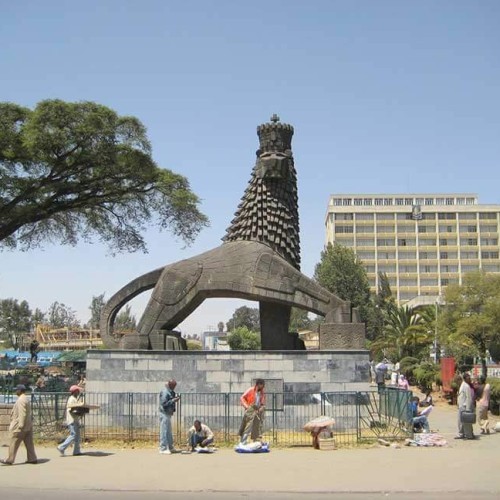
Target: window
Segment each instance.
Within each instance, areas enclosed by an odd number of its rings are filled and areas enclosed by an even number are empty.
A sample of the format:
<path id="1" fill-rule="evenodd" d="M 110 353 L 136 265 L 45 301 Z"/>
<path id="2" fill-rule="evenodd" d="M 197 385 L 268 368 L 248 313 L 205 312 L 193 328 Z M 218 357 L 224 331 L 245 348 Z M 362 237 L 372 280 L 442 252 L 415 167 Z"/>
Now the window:
<path id="1" fill-rule="evenodd" d="M 445 203 L 445 199 L 443 198 L 437 198 L 436 201 L 436 205 L 444 205 Z"/>
<path id="2" fill-rule="evenodd" d="M 392 260 L 396 258 L 396 253 L 394 252 L 388 251 L 390 252 L 383 251 L 379 251 L 378 254 L 378 259 L 381 260 Z"/>
<path id="3" fill-rule="evenodd" d="M 442 246 L 447 246 L 448 244 L 448 240 L 444 238 L 440 238 L 439 241 L 439 245 Z"/>
<path id="4" fill-rule="evenodd" d="M 392 238 L 378 238 L 377 241 L 377 246 L 394 246 L 394 239 Z"/>
<path id="5" fill-rule="evenodd" d="M 417 278 L 400 278 L 400 286 L 417 286 Z"/>
<path id="6" fill-rule="evenodd" d="M 416 239 L 412 238 L 398 238 L 398 246 L 415 246 L 416 244 Z"/>
<path id="7" fill-rule="evenodd" d="M 459 220 L 476 220 L 476 214 L 472 212 L 467 212 L 465 213 L 459 213 L 458 216 Z"/>
<path id="8" fill-rule="evenodd" d="M 493 212 L 480 212 L 479 215 L 479 219 L 484 220 L 488 220 L 495 219 L 497 218 L 497 214 Z"/>
<path id="9" fill-rule="evenodd" d="M 425 265 L 421 266 L 421 272 L 426 273 L 433 273 L 437 272 L 437 266 L 433 265 Z"/>
<path id="10" fill-rule="evenodd" d="M 420 282 L 421 286 L 437 286 L 438 284 L 438 278 L 421 278 Z"/>
<path id="11" fill-rule="evenodd" d="M 374 242 L 373 238 L 358 238 L 357 241 L 357 245 L 358 247 L 369 246 L 374 246 Z"/>
<path id="12" fill-rule="evenodd" d="M 457 205 L 464 205 L 465 203 L 465 198 L 457 198 L 456 203 L 457 201 Z"/>
<path id="13" fill-rule="evenodd" d="M 484 271 L 489 272 L 500 272 L 500 264 L 485 264 L 482 266 Z"/>
<path id="14" fill-rule="evenodd" d="M 454 199 L 452 198 L 446 198 L 446 205 L 453 205 L 454 203 Z"/>
<path id="15" fill-rule="evenodd" d="M 413 220 L 412 217 L 412 213 L 398 213 L 397 215 L 397 219 L 400 220 Z"/>
<path id="16" fill-rule="evenodd" d="M 462 259 L 477 259 L 478 257 L 478 252 L 476 251 L 462 251 L 461 254 Z"/>
<path id="17" fill-rule="evenodd" d="M 375 258 L 375 252 L 373 251 L 359 251 L 355 254 L 362 260 L 374 260 Z"/>
<path id="18" fill-rule="evenodd" d="M 477 264 L 475 265 L 462 265 L 462 271 L 463 273 L 468 272 L 475 271 L 479 269 L 479 265 Z"/>
<path id="19" fill-rule="evenodd" d="M 374 218 L 374 214 L 372 213 L 357 213 L 356 216 L 356 220 L 364 220 L 362 221 L 373 220 Z"/>
<path id="20" fill-rule="evenodd" d="M 422 219 L 425 220 L 430 220 L 434 221 L 435 219 L 435 215 L 437 214 L 430 212 L 426 213 L 422 213 Z"/>
<path id="21" fill-rule="evenodd" d="M 497 226 L 495 225 L 480 225 L 480 231 L 483 232 L 491 232 L 496 233 L 497 231 Z"/>
<path id="22" fill-rule="evenodd" d="M 488 246 L 497 246 L 498 244 L 498 238 L 481 238 L 480 243 L 481 241 L 481 245 Z"/>
<path id="23" fill-rule="evenodd" d="M 348 226 L 336 225 L 335 228 L 335 233 L 353 233 L 353 226 Z"/>
<path id="24" fill-rule="evenodd" d="M 372 199 L 370 198 L 365 198 L 364 201 L 364 205 L 367 206 L 372 206 Z"/>
<path id="25" fill-rule="evenodd" d="M 343 206 L 350 206 L 352 201 L 351 198 L 347 198 L 343 199 Z"/>
<path id="26" fill-rule="evenodd" d="M 416 252 L 414 251 L 401 251 L 400 249 L 399 254 L 399 259 L 402 260 L 411 260 L 416 259 Z"/>
<path id="27" fill-rule="evenodd" d="M 375 205 L 378 206 L 382 206 L 383 204 L 383 199 L 381 198 L 375 198 Z"/>
<path id="28" fill-rule="evenodd" d="M 393 205 L 393 201 L 392 198 L 384 198 L 384 206 L 389 206 Z"/>
<path id="29" fill-rule="evenodd" d="M 439 225 L 439 232 L 442 233 L 448 232 L 449 233 L 454 232 L 454 226 L 450 225 Z"/>
<path id="30" fill-rule="evenodd" d="M 434 226 L 424 225 L 419 225 L 418 228 L 418 232 L 421 233 L 431 233 L 435 232 L 435 228 Z"/>
<path id="31" fill-rule="evenodd" d="M 402 273 L 412 273 L 417 272 L 417 266 L 413 264 L 403 265 L 400 264 L 399 267 L 399 272 Z"/>
<path id="32" fill-rule="evenodd" d="M 343 238 L 338 238 L 336 239 L 336 243 L 345 247 L 350 247 L 348 248 L 354 247 L 354 239 L 352 238 L 347 238 L 341 237 Z"/>
<path id="33" fill-rule="evenodd" d="M 392 225 L 380 225 L 382 226 L 377 226 L 377 232 L 382 233 L 394 233 L 395 231 L 395 227 Z"/>
<path id="34" fill-rule="evenodd" d="M 335 220 L 353 220 L 353 214 L 351 213 L 336 213 L 335 216 Z"/>
<path id="35" fill-rule="evenodd" d="M 460 240 L 460 244 L 464 246 L 477 246 L 477 238 L 461 238 Z"/>
<path id="36" fill-rule="evenodd" d="M 436 244 L 436 239 L 432 238 L 420 238 L 419 242 L 419 246 L 435 246 Z"/>
<path id="37" fill-rule="evenodd" d="M 448 252 L 440 252 L 440 259 L 448 259 Z"/>
<path id="38" fill-rule="evenodd" d="M 391 220 L 391 222 L 394 218 L 394 217 L 393 213 L 378 213 L 377 216 L 377 220 L 381 221 L 382 220 Z"/>
<path id="39" fill-rule="evenodd" d="M 425 205 L 433 205 L 434 203 L 434 199 L 432 198 L 425 198 Z"/>
<path id="40" fill-rule="evenodd" d="M 376 272 L 375 265 L 365 265 L 365 269 L 367 273 L 374 273 Z"/>
<path id="41" fill-rule="evenodd" d="M 370 226 L 357 225 L 356 228 L 356 232 L 359 233 L 372 233 L 374 232 L 374 228 L 371 224 Z"/>
<path id="42" fill-rule="evenodd" d="M 354 205 L 357 206 L 362 206 L 363 204 L 363 199 L 359 198 L 354 198 Z"/>
<path id="43" fill-rule="evenodd" d="M 484 259 L 498 259 L 499 257 L 499 252 L 497 251 L 482 251 L 481 253 L 481 257 Z"/>
<path id="44" fill-rule="evenodd" d="M 455 220 L 455 214 L 453 213 L 443 212 L 445 213 L 440 212 L 439 214 L 438 212 L 438 219 L 443 220 Z"/>
<path id="45" fill-rule="evenodd" d="M 405 198 L 405 205 L 413 205 L 413 198 Z"/>
<path id="46" fill-rule="evenodd" d="M 441 281 L 441 286 L 448 286 L 449 284 L 449 279 L 447 278 L 442 278 Z"/>
<path id="47" fill-rule="evenodd" d="M 396 205 L 400 206 L 404 204 L 404 199 L 402 198 L 396 198 L 395 201 Z"/>
<path id="48" fill-rule="evenodd" d="M 396 271 L 396 265 L 394 264 L 385 264 L 383 265 L 379 265 L 378 267 L 378 271 L 382 273 L 395 273 Z"/>
<path id="49" fill-rule="evenodd" d="M 456 265 L 441 265 L 441 272 L 446 273 L 457 273 L 458 271 L 458 266 Z"/>
<path id="50" fill-rule="evenodd" d="M 334 198 L 333 203 L 336 206 L 341 206 L 342 204 L 342 199 L 338 198 Z"/>
<path id="51" fill-rule="evenodd" d="M 469 205 L 474 205 L 475 203 L 475 199 L 473 198 L 466 198 L 466 204 Z"/>
<path id="52" fill-rule="evenodd" d="M 424 203 L 424 199 L 422 198 L 416 198 L 415 203 L 417 205 L 423 205 Z"/>
<path id="53" fill-rule="evenodd" d="M 436 259 L 437 257 L 437 253 L 435 252 L 419 252 L 419 258 L 422 260 Z"/>

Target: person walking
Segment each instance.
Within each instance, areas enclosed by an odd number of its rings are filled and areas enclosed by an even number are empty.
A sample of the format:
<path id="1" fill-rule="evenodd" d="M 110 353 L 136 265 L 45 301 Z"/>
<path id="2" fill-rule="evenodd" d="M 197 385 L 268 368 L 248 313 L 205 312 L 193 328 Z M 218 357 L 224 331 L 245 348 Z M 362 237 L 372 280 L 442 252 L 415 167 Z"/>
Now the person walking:
<path id="1" fill-rule="evenodd" d="M 265 381 L 259 378 L 255 380 L 255 385 L 246 390 L 240 398 L 240 401 L 245 411 L 239 430 L 240 444 L 246 445 L 249 436 L 254 441 L 262 438 L 262 427 L 264 415 L 266 394 L 265 396 Z"/>
<path id="2" fill-rule="evenodd" d="M 491 391 L 491 387 L 489 383 L 486 383 L 486 377 L 482 374 L 479 379 L 479 383 L 481 388 L 480 391 L 478 405 L 479 412 L 480 434 L 490 434 L 488 415 Z"/>
<path id="3" fill-rule="evenodd" d="M 26 463 L 31 464 L 37 464 L 38 462 L 33 441 L 33 425 L 32 412 L 30 399 L 25 393 L 26 387 L 21 384 L 15 387 L 18 398 L 12 409 L 9 429 L 10 437 L 9 450 L 7 459 L 0 461 L 4 465 L 12 465 L 15 461 L 17 452 L 21 443 L 24 443 L 27 453 L 27 458 Z"/>
<path id="4" fill-rule="evenodd" d="M 175 451 L 173 440 L 172 425 L 171 419 L 176 409 L 176 403 L 181 398 L 174 392 L 177 384 L 176 380 L 170 379 L 160 393 L 160 404 L 159 408 L 160 420 L 160 454 L 170 454 Z"/>
<path id="5" fill-rule="evenodd" d="M 65 455 L 65 450 L 73 443 L 73 456 L 77 456 L 82 455 L 80 447 L 81 445 L 81 434 L 80 429 L 81 427 L 80 420 L 83 413 L 77 408 L 83 405 L 83 401 L 80 399 L 82 388 L 76 385 L 74 385 L 69 388 L 70 394 L 66 404 L 66 419 L 65 423 L 69 430 L 69 435 L 61 445 L 57 446 L 57 449 L 62 457 Z"/>
<path id="6" fill-rule="evenodd" d="M 206 448 L 209 445 L 213 444 L 214 439 L 214 435 L 210 428 L 206 425 L 201 423 L 200 420 L 195 420 L 193 426 L 189 429 L 188 434 L 188 443 L 191 449 L 191 451 L 195 451 L 196 447 Z"/>
<path id="7" fill-rule="evenodd" d="M 471 386 L 471 380 L 469 372 L 463 375 L 463 380 L 460 386 L 457 399 L 458 409 L 458 433 L 455 439 L 475 439 L 473 432 L 473 424 L 471 423 L 463 422 L 465 412 L 473 412 L 475 400 L 474 395 L 474 390 Z"/>

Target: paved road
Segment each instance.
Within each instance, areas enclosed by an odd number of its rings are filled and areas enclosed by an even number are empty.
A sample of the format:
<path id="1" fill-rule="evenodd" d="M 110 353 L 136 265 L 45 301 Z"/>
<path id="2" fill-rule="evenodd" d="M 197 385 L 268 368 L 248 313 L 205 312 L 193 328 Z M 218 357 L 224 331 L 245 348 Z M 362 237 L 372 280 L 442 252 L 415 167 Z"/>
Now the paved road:
<path id="1" fill-rule="evenodd" d="M 88 450 L 86 455 L 79 457 L 60 457 L 54 446 L 49 448 L 36 448 L 41 464 L 29 465 L 21 463 L 25 458 L 25 451 L 20 449 L 17 465 L 0 467 L 0 490 L 2 498 L 37 499 L 107 500 L 156 499 L 168 492 L 168 498 L 183 500 L 191 498 L 218 499 L 303 499 L 345 498 L 349 500 L 384 497 L 401 498 L 405 500 L 437 498 L 442 499 L 500 498 L 500 434 L 485 436 L 476 441 L 456 441 L 452 439 L 455 431 L 456 411 L 452 408 L 435 408 L 431 418 L 431 427 L 440 431 L 449 441 L 449 446 L 444 448 L 382 448 L 318 451 L 308 448 L 281 450 L 273 449 L 269 454 L 238 454 L 227 448 L 210 455 L 159 455 L 156 449 Z M 4 457 L 7 450 L 3 448 L 0 453 Z"/>

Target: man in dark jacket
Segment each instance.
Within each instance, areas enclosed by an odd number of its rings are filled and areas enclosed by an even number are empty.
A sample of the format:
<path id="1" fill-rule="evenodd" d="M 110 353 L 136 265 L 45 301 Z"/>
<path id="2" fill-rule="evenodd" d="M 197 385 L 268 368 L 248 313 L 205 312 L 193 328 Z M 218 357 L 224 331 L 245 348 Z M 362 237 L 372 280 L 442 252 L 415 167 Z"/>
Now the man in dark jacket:
<path id="1" fill-rule="evenodd" d="M 175 388 L 177 384 L 176 380 L 170 379 L 160 393 L 160 404 L 159 408 L 160 418 L 160 454 L 171 454 L 171 452 L 176 451 L 173 442 L 172 425 L 171 420 L 176 408 L 176 402 L 181 398 L 175 392 Z"/>

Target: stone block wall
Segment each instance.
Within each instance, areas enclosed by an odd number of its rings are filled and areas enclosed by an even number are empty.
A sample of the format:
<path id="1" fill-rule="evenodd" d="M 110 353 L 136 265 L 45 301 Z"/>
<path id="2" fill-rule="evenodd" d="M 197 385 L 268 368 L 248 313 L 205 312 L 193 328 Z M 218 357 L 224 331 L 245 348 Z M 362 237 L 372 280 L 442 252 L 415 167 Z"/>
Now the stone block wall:
<path id="1" fill-rule="evenodd" d="M 312 393 L 323 392 L 369 390 L 369 351 L 360 350 L 298 351 L 154 351 L 92 350 L 87 353 L 87 392 L 96 393 L 121 393 L 125 392 L 146 393 L 157 393 L 169 379 L 174 378 L 178 381 L 177 391 L 181 393 L 240 393 L 247 389 L 255 378 L 261 378 L 278 381 L 286 392 L 305 392 Z"/>
<path id="2" fill-rule="evenodd" d="M 320 325 L 319 334 L 319 350 L 352 349 L 356 350 L 363 349 L 365 343 L 365 327 L 364 323 L 324 323 Z"/>

